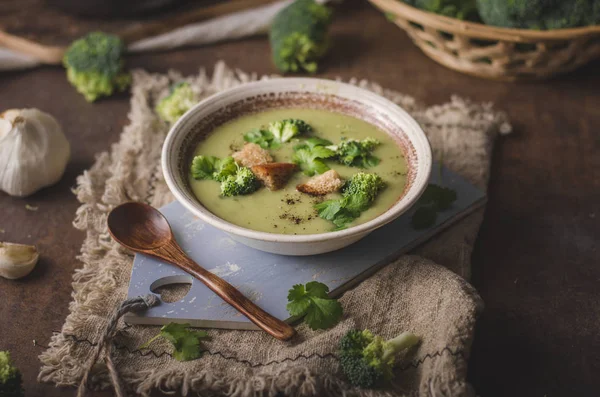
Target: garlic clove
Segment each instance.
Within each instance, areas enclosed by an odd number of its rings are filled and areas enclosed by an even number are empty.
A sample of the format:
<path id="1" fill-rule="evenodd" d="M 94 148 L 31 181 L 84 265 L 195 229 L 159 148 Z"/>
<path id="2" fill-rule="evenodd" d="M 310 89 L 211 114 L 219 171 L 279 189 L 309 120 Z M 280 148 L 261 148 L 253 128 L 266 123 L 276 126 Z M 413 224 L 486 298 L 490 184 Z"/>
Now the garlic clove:
<path id="1" fill-rule="evenodd" d="M 16 279 L 21 278 L 29 274 L 33 269 L 37 263 L 39 258 L 39 254 L 35 246 L 4 242 L 0 242 L 0 276 L 9 279 Z"/>

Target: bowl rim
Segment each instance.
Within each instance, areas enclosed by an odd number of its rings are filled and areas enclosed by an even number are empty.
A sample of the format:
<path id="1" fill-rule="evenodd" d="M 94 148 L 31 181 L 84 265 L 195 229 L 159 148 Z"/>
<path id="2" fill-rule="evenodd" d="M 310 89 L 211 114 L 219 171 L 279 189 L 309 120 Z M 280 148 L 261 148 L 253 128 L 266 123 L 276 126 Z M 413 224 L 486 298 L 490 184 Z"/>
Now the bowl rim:
<path id="1" fill-rule="evenodd" d="M 248 82 L 216 93 L 202 100 L 190 109 L 172 125 L 164 141 L 161 156 L 161 167 L 167 186 L 177 200 L 189 211 L 205 222 L 225 232 L 250 239 L 278 243 L 308 243 L 340 239 L 368 233 L 394 220 L 413 206 L 427 187 L 432 167 L 432 152 L 428 139 L 421 127 L 403 108 L 378 94 L 355 85 L 327 79 L 299 77 L 284 77 Z M 174 142 L 181 135 L 189 134 L 192 128 L 188 125 L 198 111 L 210 103 L 219 102 L 226 104 L 226 98 L 245 90 L 243 97 L 254 97 L 258 90 L 282 84 L 288 86 L 295 85 L 296 88 L 288 91 L 319 93 L 319 87 L 323 88 L 322 95 L 332 95 L 331 89 L 340 87 L 356 91 L 356 101 L 371 106 L 377 105 L 391 107 L 396 113 L 394 119 L 399 121 L 408 139 L 412 144 L 419 143 L 421 153 L 417 158 L 417 168 L 414 181 L 408 192 L 383 213 L 368 221 L 342 230 L 311 234 L 285 234 L 257 231 L 228 222 L 210 211 L 197 200 L 191 201 L 181 191 L 175 180 L 178 171 L 173 169 L 169 160 L 170 153 L 175 149 Z M 311 90 L 306 87 L 318 87 Z M 410 129 L 411 135 L 405 132 Z"/>

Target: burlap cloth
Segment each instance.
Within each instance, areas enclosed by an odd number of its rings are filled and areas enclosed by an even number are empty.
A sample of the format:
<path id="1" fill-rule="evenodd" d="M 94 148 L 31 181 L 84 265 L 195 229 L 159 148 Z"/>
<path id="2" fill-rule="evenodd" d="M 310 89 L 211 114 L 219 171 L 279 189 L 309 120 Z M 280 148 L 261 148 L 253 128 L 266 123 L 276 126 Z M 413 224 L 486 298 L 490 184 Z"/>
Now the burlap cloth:
<path id="1" fill-rule="evenodd" d="M 196 361 L 178 362 L 170 356 L 171 347 L 168 342 L 154 342 L 152 351 L 137 348 L 158 332 L 158 327 L 121 325 L 122 330 L 116 339 L 115 361 L 124 382 L 130 390 L 147 396 L 153 389 L 205 395 L 252 396 L 260 395 L 313 396 L 340 395 L 385 396 L 389 395 L 470 396 L 474 394 L 465 378 L 476 319 L 484 304 L 476 292 L 464 279 L 469 279 L 471 250 L 483 215 L 480 209 L 417 250 L 414 256 L 403 256 L 342 296 L 345 317 L 334 329 L 314 332 L 303 325 L 297 326 L 299 338 L 293 342 L 282 343 L 259 331 L 209 330 L 213 340 L 205 344 L 209 351 Z M 184 79 L 180 74 L 159 75 L 137 70 L 134 74 L 129 125 L 124 129 L 119 142 L 97 157 L 95 165 L 78 178 L 76 193 L 81 204 L 73 225 L 87 233 L 79 258 L 85 266 L 75 272 L 70 312 L 61 332 L 53 336 L 49 348 L 40 357 L 42 364 L 39 380 L 60 385 L 77 385 L 80 381 L 84 364 L 104 328 L 108 316 L 126 296 L 133 257 L 110 239 L 105 223 L 107 214 L 114 206 L 129 200 L 144 201 L 158 208 L 172 200 L 159 168 L 161 146 L 168 129 L 153 113 L 153 103 L 168 91 L 169 84 Z M 456 97 L 444 105 L 425 108 L 406 95 L 383 89 L 376 84 L 352 79 L 353 83 L 382 94 L 402 106 L 414 116 L 429 136 L 436 158 L 443 152 L 444 164 L 483 189 L 487 185 L 492 145 L 495 135 L 511 130 L 504 115 L 496 112 L 487 104 L 474 104 Z M 389 338 L 407 329 L 420 336 L 423 342 L 414 354 L 399 364 L 395 383 L 385 389 L 364 391 L 351 388 L 341 376 L 336 355 L 337 342 L 347 329 L 366 328 Z M 202 70 L 198 76 L 186 78 L 203 97 L 258 77 L 230 69 L 219 62 L 211 79 Z M 94 370 L 91 384 L 98 388 L 110 387 L 105 365 L 99 364 Z"/>

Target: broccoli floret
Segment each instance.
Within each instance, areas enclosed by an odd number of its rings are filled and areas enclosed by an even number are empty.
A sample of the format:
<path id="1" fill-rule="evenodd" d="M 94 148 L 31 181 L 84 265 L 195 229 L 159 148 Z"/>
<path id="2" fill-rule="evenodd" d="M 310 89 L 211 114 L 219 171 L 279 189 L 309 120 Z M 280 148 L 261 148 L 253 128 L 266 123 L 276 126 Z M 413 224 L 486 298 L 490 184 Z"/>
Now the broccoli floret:
<path id="1" fill-rule="evenodd" d="M 328 147 L 336 152 L 336 158 L 338 162 L 345 165 L 354 167 L 365 168 L 376 166 L 381 161 L 371 153 L 380 143 L 378 140 L 370 137 L 362 140 L 350 139 L 343 140 L 339 145 L 335 145 Z"/>
<path id="2" fill-rule="evenodd" d="M 365 173 L 361 172 L 352 176 L 351 178 L 344 187 L 343 192 L 343 197 L 356 196 L 364 196 L 369 203 L 373 202 L 380 190 L 385 187 L 385 183 L 379 175 L 372 173 Z"/>
<path id="3" fill-rule="evenodd" d="M 331 13 L 330 9 L 312 0 L 297 0 L 278 13 L 274 19 L 270 29 L 270 40 L 274 65 L 282 72 L 297 72 L 306 71 L 310 73 L 315 73 L 318 67 L 317 62 L 326 52 L 328 48 L 327 30 L 331 20 Z"/>
<path id="4" fill-rule="evenodd" d="M 286 119 L 286 120 L 274 122 L 270 123 L 268 127 L 268 132 L 273 135 L 274 140 L 279 143 L 283 143 L 287 142 L 297 135 L 307 133 L 312 131 L 312 127 L 307 123 L 302 120 L 296 119 Z"/>
<path id="5" fill-rule="evenodd" d="M 351 384 L 363 388 L 370 388 L 376 385 L 382 381 L 390 380 L 393 376 L 393 367 L 395 363 L 396 354 L 417 344 L 420 339 L 412 333 L 405 332 L 390 340 L 386 341 L 379 336 L 375 336 L 368 330 L 349 330 L 341 340 L 339 346 L 339 353 L 341 368 Z"/>
<path id="6" fill-rule="evenodd" d="M 5 397 L 24 397 L 24 392 L 22 386 L 22 379 L 20 371 L 12 364 L 10 354 L 8 351 L 0 351 L 0 396 Z"/>
<path id="7" fill-rule="evenodd" d="M 248 167 L 239 167 L 234 175 L 231 175 L 224 179 L 221 184 L 221 195 L 226 197 L 249 194 L 258 189 L 259 185 L 258 181 L 256 177 Z"/>
<path id="8" fill-rule="evenodd" d="M 67 70 L 67 77 L 70 83 L 84 96 L 87 101 L 92 102 L 103 96 L 110 96 L 115 90 L 122 91 L 126 89 L 131 82 L 131 75 L 123 70 L 124 63 L 123 58 L 125 47 L 121 39 L 116 36 L 100 32 L 93 32 L 73 42 L 67 50 L 63 59 L 63 64 Z"/>
<path id="9" fill-rule="evenodd" d="M 319 217 L 333 222 L 337 230 L 344 229 L 352 222 L 359 217 L 362 212 L 369 208 L 372 203 L 381 189 L 385 188 L 385 183 L 377 174 L 357 173 L 347 182 L 342 191 L 342 199 L 328 200 L 315 205 Z"/>
<path id="10" fill-rule="evenodd" d="M 162 120 L 170 123 L 174 123 L 185 113 L 198 102 L 198 96 L 192 89 L 189 83 L 185 82 L 172 85 L 170 94 L 159 101 L 155 109 L 156 112 Z"/>
<path id="11" fill-rule="evenodd" d="M 575 27 L 591 25 L 600 23 L 600 0 L 571 0 L 567 1 L 549 0 L 477 0 L 477 7 L 482 20 L 489 25 L 513 28 L 521 28 L 543 30 Z"/>

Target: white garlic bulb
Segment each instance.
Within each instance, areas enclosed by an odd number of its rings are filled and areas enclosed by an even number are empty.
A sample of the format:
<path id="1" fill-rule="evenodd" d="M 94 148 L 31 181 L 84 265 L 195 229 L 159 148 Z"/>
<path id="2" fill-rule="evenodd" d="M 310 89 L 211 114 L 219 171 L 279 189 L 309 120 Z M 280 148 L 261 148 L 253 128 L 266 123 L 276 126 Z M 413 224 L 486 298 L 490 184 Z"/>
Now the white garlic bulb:
<path id="1" fill-rule="evenodd" d="M 9 279 L 17 279 L 25 276 L 30 273 L 38 262 L 39 255 L 35 246 L 2 242 L 0 242 L 0 276 Z"/>
<path id="2" fill-rule="evenodd" d="M 0 114 L 0 190 L 14 196 L 27 196 L 42 188 L 58 182 L 62 176 L 70 156 L 70 146 L 59 124 L 52 116 L 37 109 L 12 109 Z"/>

